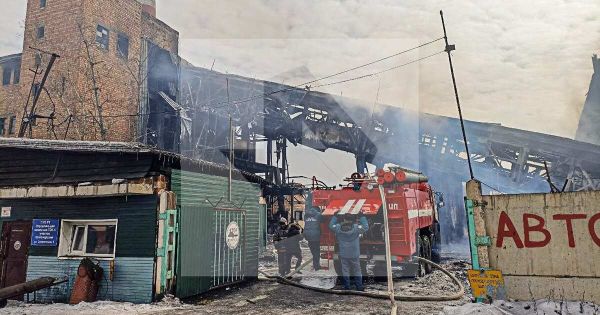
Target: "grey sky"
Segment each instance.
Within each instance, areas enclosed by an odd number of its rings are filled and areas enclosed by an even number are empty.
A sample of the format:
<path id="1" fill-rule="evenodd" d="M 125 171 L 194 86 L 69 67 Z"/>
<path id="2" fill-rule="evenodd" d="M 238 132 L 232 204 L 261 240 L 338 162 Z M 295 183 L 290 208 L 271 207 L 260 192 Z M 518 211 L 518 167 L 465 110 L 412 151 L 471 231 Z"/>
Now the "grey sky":
<path id="1" fill-rule="evenodd" d="M 590 56 L 600 51 L 600 2 L 596 0 L 536 0 L 480 1 L 458 0 L 453 1 L 341 0 L 158 0 L 157 16 L 180 32 L 182 57 L 198 66 L 209 67 L 215 59 L 215 70 L 266 79 L 281 78 L 280 74 L 303 67 L 313 76 L 317 77 L 382 57 L 441 36 L 439 10 L 444 9 L 451 41 L 456 44 L 455 67 L 466 119 L 500 123 L 511 127 L 548 133 L 573 138 L 592 71 Z M 379 102 L 417 109 L 441 115 L 457 116 L 446 56 L 439 55 L 420 63 L 381 76 L 334 86 L 323 91 L 364 99 L 370 105 L 375 99 L 381 79 Z M 0 22 L 0 55 L 19 52 L 26 0 L 5 0 L 3 4 L 4 18 Z M 442 41 L 413 53 L 323 83 L 381 70 L 443 49 Z M 286 83 L 301 83 L 305 78 L 290 78 Z"/>

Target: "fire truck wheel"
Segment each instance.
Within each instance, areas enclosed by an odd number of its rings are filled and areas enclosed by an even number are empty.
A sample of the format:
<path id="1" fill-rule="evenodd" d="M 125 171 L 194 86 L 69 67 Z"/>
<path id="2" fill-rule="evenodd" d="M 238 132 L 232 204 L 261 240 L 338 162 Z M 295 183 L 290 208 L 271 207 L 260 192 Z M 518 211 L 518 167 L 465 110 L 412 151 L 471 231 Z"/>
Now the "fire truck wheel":
<path id="1" fill-rule="evenodd" d="M 430 237 L 426 235 L 422 235 L 421 237 L 420 248 L 420 256 L 428 260 L 431 260 L 432 252 Z M 419 276 L 423 276 L 432 272 L 432 266 L 426 263 L 420 261 L 419 266 Z"/>

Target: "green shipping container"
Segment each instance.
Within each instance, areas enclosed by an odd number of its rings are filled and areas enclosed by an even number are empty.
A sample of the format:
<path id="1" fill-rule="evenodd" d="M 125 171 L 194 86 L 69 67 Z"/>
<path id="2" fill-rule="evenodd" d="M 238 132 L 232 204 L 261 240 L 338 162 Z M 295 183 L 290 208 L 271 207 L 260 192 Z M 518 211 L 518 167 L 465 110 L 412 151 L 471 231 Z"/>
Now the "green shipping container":
<path id="1" fill-rule="evenodd" d="M 264 244 L 266 221 L 265 206 L 259 204 L 259 198 L 261 194 L 260 185 L 246 181 L 238 174 L 232 182 L 232 202 L 228 203 L 228 179 L 224 177 L 180 170 L 173 170 L 171 178 L 173 191 L 177 194 L 177 204 L 179 216 L 176 274 L 176 296 L 182 298 L 198 295 L 216 287 L 258 277 L 258 253 Z"/>

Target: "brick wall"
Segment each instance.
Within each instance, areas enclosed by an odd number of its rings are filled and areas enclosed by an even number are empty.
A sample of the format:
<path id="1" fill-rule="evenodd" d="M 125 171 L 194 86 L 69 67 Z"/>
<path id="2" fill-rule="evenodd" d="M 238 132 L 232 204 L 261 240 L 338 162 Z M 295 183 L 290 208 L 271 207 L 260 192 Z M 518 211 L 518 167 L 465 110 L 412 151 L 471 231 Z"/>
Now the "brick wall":
<path id="1" fill-rule="evenodd" d="M 17 111 L 18 108 L 23 106 L 22 101 L 25 97 L 22 95 L 19 80 L 15 84 L 15 76 L 20 77 L 18 73 L 20 69 L 21 59 L 20 55 L 16 55 L 3 58 L 0 58 L 0 136 L 6 137 L 15 135 L 17 126 L 11 126 L 11 124 L 15 124 L 18 116 L 20 120 L 20 111 Z M 5 68 L 9 74 L 9 80 L 5 85 L 4 78 L 4 72 Z M 10 122 L 12 118 L 13 123 Z"/>
<path id="2" fill-rule="evenodd" d="M 45 8 L 40 8 L 38 0 L 29 0 L 27 6 L 21 72 L 21 82 L 18 87 L 0 88 L 0 115 L 18 112 L 19 121 L 34 75 L 29 69 L 35 69 L 37 54 L 41 56 L 41 72 L 50 59 L 48 54 L 41 54 L 30 47 L 56 53 L 61 56 L 55 64 L 45 86 L 50 96 L 43 92 L 36 108 L 36 114 L 44 116 L 53 115 L 54 119 L 38 118 L 31 134 L 36 138 L 45 138 L 124 141 L 136 141 L 138 108 L 141 96 L 139 92 L 143 80 L 139 71 L 145 57 L 140 52 L 143 37 L 172 52 L 177 53 L 178 33 L 162 22 L 143 11 L 141 4 L 134 0 L 49 0 Z M 98 24 L 107 29 L 109 41 L 106 50 L 95 42 Z M 125 36 L 129 42 L 127 58 L 123 58 L 117 51 L 118 36 Z M 44 37 L 40 39 L 37 35 L 39 26 L 44 26 Z M 103 115 L 99 115 L 98 103 Z M 99 96 L 97 103 L 95 90 Z M 41 73 L 36 81 L 40 81 Z"/>

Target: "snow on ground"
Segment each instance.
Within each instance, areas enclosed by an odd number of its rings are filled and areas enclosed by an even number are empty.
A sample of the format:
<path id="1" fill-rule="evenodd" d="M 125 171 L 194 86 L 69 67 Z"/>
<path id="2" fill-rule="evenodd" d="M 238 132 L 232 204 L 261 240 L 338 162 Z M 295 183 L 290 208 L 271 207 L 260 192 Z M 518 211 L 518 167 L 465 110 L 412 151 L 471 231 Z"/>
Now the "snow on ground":
<path id="1" fill-rule="evenodd" d="M 445 307 L 443 311 L 438 314 L 442 315 L 533 315 L 545 315 L 550 314 L 573 315 L 600 315 L 600 305 L 596 305 L 586 302 L 573 302 L 559 301 L 539 300 L 534 303 L 533 301 L 517 302 L 495 301 L 491 304 L 474 303 L 470 303 L 459 306 L 450 307 Z"/>
<path id="2" fill-rule="evenodd" d="M 10 301 L 6 308 L 0 309 L 0 314 L 15 315 L 31 314 L 32 315 L 59 315 L 100 314 L 104 315 L 121 314 L 141 314 L 164 313 L 169 313 L 190 308 L 190 306 L 182 303 L 176 298 L 166 297 L 163 301 L 151 304 L 138 304 L 117 302 L 105 301 L 99 301 L 91 303 L 84 302 L 74 305 L 58 303 L 52 304 L 31 304 L 20 302 Z"/>
<path id="3" fill-rule="evenodd" d="M 307 286 L 326 289 L 331 289 L 335 288 L 337 275 L 333 270 L 320 270 L 318 271 L 304 272 L 300 276 L 302 277 L 296 277 L 300 279 L 300 283 Z"/>

